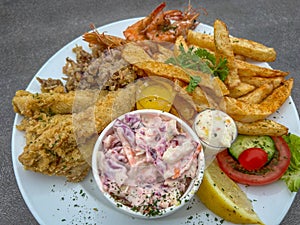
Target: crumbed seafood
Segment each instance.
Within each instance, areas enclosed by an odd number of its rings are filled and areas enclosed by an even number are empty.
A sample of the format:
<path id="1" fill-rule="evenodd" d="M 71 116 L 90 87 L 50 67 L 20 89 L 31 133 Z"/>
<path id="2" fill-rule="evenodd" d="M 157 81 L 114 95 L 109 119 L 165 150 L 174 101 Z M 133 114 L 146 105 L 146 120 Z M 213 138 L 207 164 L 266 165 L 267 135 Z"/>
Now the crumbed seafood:
<path id="1" fill-rule="evenodd" d="M 76 54 L 76 61 L 69 58 L 67 58 L 65 66 L 63 68 L 63 73 L 68 77 L 64 78 L 66 82 L 65 86 L 67 91 L 82 90 L 90 89 L 115 90 L 124 87 L 129 83 L 135 80 L 136 76 L 128 62 L 123 59 L 121 49 L 112 49 L 102 52 L 95 56 L 90 55 L 92 59 L 85 57 L 80 57 L 90 53 L 85 52 L 82 48 L 77 46 L 73 50 Z"/>
<path id="2" fill-rule="evenodd" d="M 49 115 L 62 114 L 69 114 L 69 113 L 82 111 L 94 104 L 97 95 L 104 95 L 108 92 L 105 91 L 97 92 L 90 90 L 83 90 L 73 91 L 66 93 L 57 93 L 53 92 L 49 93 L 32 93 L 28 91 L 20 90 L 16 92 L 16 93 L 12 101 L 13 107 L 15 112 L 27 117 L 31 117 L 37 115 L 41 113 L 45 113 Z"/>
<path id="3" fill-rule="evenodd" d="M 95 138 L 105 127 L 110 122 L 118 116 L 127 112 L 131 111 L 135 103 L 135 96 L 134 85 L 127 88 L 120 89 L 117 91 L 112 91 L 105 95 L 100 95 L 94 106 L 90 106 L 85 110 L 79 113 L 69 114 L 59 114 L 51 116 L 44 113 L 30 117 L 25 117 L 21 123 L 17 128 L 25 132 L 26 144 L 22 153 L 19 157 L 19 160 L 23 165 L 25 169 L 44 174 L 49 175 L 65 176 L 69 182 L 78 182 L 84 179 L 90 170 L 90 159 L 92 152 L 92 147 L 96 139 Z"/>
<path id="4" fill-rule="evenodd" d="M 54 79 L 50 78 L 46 79 L 43 79 L 39 77 L 37 77 L 37 79 L 39 82 L 41 86 L 41 92 L 44 93 L 53 92 L 60 93 L 64 93 L 65 91 L 65 89 L 63 83 L 60 79 Z"/>
<path id="5" fill-rule="evenodd" d="M 23 165 L 25 169 L 41 173 L 47 175 L 65 176 L 68 181 L 77 182 L 82 180 L 89 172 L 89 165 L 83 157 L 76 145 L 76 141 L 75 136 L 72 132 L 72 115 L 64 115 L 46 116 L 45 114 L 41 114 L 39 118 L 25 118 L 17 128 L 26 132 L 26 145 L 22 153 L 18 159 Z"/>

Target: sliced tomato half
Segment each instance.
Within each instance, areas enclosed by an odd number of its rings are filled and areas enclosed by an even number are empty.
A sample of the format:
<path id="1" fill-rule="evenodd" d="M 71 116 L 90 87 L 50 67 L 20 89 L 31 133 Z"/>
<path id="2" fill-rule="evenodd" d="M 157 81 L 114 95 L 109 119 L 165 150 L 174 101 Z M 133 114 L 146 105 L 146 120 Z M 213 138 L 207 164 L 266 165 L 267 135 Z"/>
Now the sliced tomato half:
<path id="1" fill-rule="evenodd" d="M 276 181 L 282 177 L 285 172 L 288 168 L 290 161 L 291 155 L 290 150 L 287 144 L 282 137 L 272 137 L 275 144 L 277 150 L 274 155 L 273 159 L 265 166 L 258 170 L 250 171 L 247 170 L 240 165 L 238 161 L 233 158 L 228 152 L 228 150 L 225 150 L 219 153 L 218 153 L 216 157 L 220 167 L 231 179 L 239 183 L 249 185 L 263 185 L 271 183 Z"/>

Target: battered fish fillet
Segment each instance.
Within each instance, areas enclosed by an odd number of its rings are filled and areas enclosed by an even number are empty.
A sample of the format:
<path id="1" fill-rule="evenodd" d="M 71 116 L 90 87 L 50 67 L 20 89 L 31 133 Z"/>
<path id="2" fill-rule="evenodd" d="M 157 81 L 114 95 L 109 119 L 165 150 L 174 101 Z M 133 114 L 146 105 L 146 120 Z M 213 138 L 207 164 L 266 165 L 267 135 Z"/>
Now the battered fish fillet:
<path id="1" fill-rule="evenodd" d="M 48 116 L 44 115 L 40 115 L 39 119 L 31 118 L 24 119 L 17 128 L 26 132 L 26 145 L 24 148 L 23 152 L 19 157 L 19 161 L 23 164 L 24 168 L 30 170 L 48 175 L 52 175 L 65 176 L 68 181 L 76 182 L 81 180 L 86 176 L 89 171 L 89 166 L 88 164 L 77 147 L 75 137 L 72 131 L 72 115 L 62 115 Z"/>
<path id="2" fill-rule="evenodd" d="M 83 180 L 90 170 L 90 162 L 93 146 L 99 133 L 114 119 L 118 116 L 132 110 L 135 103 L 135 95 L 134 86 L 109 92 L 107 95 L 100 95 L 95 106 L 91 106 L 79 113 L 61 115 L 61 114 L 50 116 L 43 113 L 30 118 L 24 118 L 20 125 L 17 126 L 18 129 L 25 131 L 26 145 L 23 152 L 19 157 L 19 161 L 23 164 L 24 168 L 30 170 L 48 175 L 65 176 L 69 182 L 78 182 Z"/>
<path id="3" fill-rule="evenodd" d="M 53 92 L 49 93 L 31 93 L 27 91 L 19 90 L 14 97 L 12 101 L 13 107 L 15 112 L 27 117 L 32 117 L 40 113 L 45 113 L 49 115 L 62 114 L 66 114 L 74 112 L 78 112 L 84 110 L 88 107 L 94 104 L 96 98 L 97 98 L 96 94 L 104 95 L 107 94 L 107 91 L 100 91 L 83 90 L 73 91 L 66 93 L 57 93 Z"/>

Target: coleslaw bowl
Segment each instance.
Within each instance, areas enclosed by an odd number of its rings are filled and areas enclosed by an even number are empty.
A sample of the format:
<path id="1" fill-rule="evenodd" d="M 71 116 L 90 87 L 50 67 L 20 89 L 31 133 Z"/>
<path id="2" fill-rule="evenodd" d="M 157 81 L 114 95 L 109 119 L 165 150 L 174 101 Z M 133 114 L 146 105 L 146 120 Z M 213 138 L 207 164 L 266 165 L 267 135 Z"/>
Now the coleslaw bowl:
<path id="1" fill-rule="evenodd" d="M 100 134 L 94 147 L 92 159 L 92 167 L 93 175 L 101 194 L 118 210 L 126 214 L 136 218 L 149 219 L 160 218 L 172 214 L 189 202 L 200 186 L 204 172 L 205 164 L 203 149 L 200 140 L 192 128 L 179 118 L 169 113 L 158 110 L 148 109 L 131 111 L 119 117 L 110 123 Z"/>

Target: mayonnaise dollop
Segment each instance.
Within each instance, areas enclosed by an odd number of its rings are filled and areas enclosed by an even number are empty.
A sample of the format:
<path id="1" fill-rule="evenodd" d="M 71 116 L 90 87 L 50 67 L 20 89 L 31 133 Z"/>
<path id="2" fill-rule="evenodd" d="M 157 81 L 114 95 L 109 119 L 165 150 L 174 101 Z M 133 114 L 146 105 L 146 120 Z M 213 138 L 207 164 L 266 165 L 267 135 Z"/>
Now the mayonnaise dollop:
<path id="1" fill-rule="evenodd" d="M 237 130 L 236 125 L 234 121 L 230 116 L 220 110 L 208 109 L 201 112 L 196 116 L 194 124 L 194 129 L 199 137 L 205 144 L 211 148 L 215 148 L 215 150 L 229 148 L 235 139 L 237 135 Z"/>

